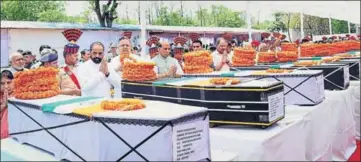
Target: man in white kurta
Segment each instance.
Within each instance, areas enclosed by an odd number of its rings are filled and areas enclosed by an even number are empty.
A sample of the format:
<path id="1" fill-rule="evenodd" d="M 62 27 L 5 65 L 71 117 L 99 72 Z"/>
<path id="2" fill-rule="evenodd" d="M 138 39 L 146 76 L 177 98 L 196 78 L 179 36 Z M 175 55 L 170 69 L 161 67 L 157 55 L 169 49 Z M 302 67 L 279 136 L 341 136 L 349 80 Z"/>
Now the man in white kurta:
<path id="1" fill-rule="evenodd" d="M 139 56 L 131 52 L 132 46 L 131 48 L 131 43 L 130 39 L 126 38 L 124 38 L 119 41 L 118 51 L 121 54 L 115 57 L 111 60 L 110 65 L 117 73 L 120 73 L 122 70 L 122 66 L 120 60 L 120 56 L 124 54 L 130 54 L 130 57 L 138 61 L 140 61 L 144 60 Z"/>
<path id="2" fill-rule="evenodd" d="M 217 41 L 217 48 L 212 54 L 214 66 L 216 71 L 230 71 L 232 56 L 232 54 L 227 53 L 228 44 L 226 40 L 222 38 L 219 38 Z"/>
<path id="3" fill-rule="evenodd" d="M 84 63 L 79 66 L 78 71 L 79 81 L 81 85 L 81 92 L 82 96 L 87 96 L 102 97 L 111 98 L 111 90 L 112 86 L 115 87 L 120 87 L 121 83 L 120 77 L 114 70 L 114 69 L 109 66 L 105 57 L 104 56 L 104 46 L 101 42 L 96 42 L 91 44 L 90 53 L 91 60 Z"/>

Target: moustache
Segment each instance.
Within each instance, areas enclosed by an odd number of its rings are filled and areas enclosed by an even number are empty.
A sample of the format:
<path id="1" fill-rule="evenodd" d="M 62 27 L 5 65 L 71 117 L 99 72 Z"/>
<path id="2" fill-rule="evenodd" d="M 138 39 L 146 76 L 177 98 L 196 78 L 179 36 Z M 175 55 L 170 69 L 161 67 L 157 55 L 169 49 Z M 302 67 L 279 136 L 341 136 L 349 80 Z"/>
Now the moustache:
<path id="1" fill-rule="evenodd" d="M 95 58 L 91 58 L 94 63 L 99 64 L 102 60 L 102 58 L 98 57 L 93 57 Z"/>

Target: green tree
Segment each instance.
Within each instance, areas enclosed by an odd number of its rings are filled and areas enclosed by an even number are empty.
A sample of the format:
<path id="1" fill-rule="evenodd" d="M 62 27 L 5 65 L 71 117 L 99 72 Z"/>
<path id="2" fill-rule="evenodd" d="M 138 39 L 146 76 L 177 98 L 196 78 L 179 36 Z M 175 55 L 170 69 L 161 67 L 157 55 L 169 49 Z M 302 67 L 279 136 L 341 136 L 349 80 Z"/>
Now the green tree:
<path id="1" fill-rule="evenodd" d="M 192 21 L 192 18 L 186 15 L 181 16 L 181 10 L 173 11 L 168 11 L 167 7 L 160 7 L 159 11 L 158 12 L 159 16 L 156 18 L 155 19 L 152 24 L 154 25 L 171 26 L 194 26 L 195 24 L 193 19 Z"/>
<path id="2" fill-rule="evenodd" d="M 46 16 L 49 18 L 43 18 L 45 19 L 49 19 L 50 17 L 57 18 L 63 18 L 65 9 L 64 8 L 65 3 L 62 1 L 47 1 L 43 0 L 33 1 L 28 1 L 15 0 L 11 1 L 1 1 L 1 20 L 22 21 L 38 21 L 42 16 Z M 51 11 L 55 13 L 49 16 L 46 14 L 51 14 Z"/>
<path id="3" fill-rule="evenodd" d="M 254 29 L 261 30 L 266 30 L 271 26 L 273 22 L 269 20 L 265 20 L 265 21 L 258 23 L 260 24 L 256 23 L 252 24 L 252 28 Z"/>
<path id="4" fill-rule="evenodd" d="M 107 27 L 111 28 L 112 26 L 113 21 L 118 18 L 117 14 L 116 9 L 118 6 L 118 2 L 117 4 L 116 0 L 108 0 L 106 4 L 102 5 L 100 5 L 100 0 L 90 0 L 89 3 L 92 9 L 96 14 L 100 25 L 103 27 Z"/>
<path id="5" fill-rule="evenodd" d="M 348 33 L 348 25 L 347 21 L 341 20 L 333 19 L 331 20 L 332 28 L 332 33 L 335 34 L 339 34 Z"/>
<path id="6" fill-rule="evenodd" d="M 197 19 L 198 17 L 198 22 L 203 21 L 201 26 L 207 26 L 228 27 L 242 27 L 246 25 L 245 18 L 245 12 L 236 12 L 222 5 L 217 6 L 213 5 L 212 5 L 211 9 L 208 13 L 208 11 L 209 10 L 200 8 L 200 10 L 196 11 Z"/>
<path id="7" fill-rule="evenodd" d="M 118 19 L 120 18 L 116 19 L 116 23 L 119 24 L 130 24 L 135 25 L 139 22 L 135 19 Z"/>

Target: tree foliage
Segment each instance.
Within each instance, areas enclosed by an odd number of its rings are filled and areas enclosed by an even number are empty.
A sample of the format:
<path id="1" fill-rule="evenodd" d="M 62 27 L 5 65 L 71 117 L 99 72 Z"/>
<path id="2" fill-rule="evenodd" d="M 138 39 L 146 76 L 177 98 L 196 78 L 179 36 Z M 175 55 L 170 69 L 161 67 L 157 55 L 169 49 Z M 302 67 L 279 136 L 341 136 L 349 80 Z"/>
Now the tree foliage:
<path id="1" fill-rule="evenodd" d="M 92 19 L 92 15 L 96 15 L 101 26 L 106 26 L 111 27 L 113 21 L 120 24 L 138 24 L 140 20 L 139 7 L 138 8 L 138 18 L 129 18 L 128 16 L 119 18 L 116 9 L 119 3 L 114 0 L 107 0 L 107 4 L 100 4 L 100 0 L 89 0 L 90 7 L 84 11 L 80 16 L 67 16 L 65 12 L 65 1 L 54 1 L 40 0 L 34 1 L 12 0 L 1 1 L 1 20 L 24 21 L 66 22 L 79 23 L 88 23 L 97 21 Z M 172 26 L 177 26 L 232 27 L 238 28 L 246 26 L 246 16 L 245 12 L 236 12 L 222 5 L 212 5 L 210 9 L 200 6 L 193 12 L 188 12 L 183 8 L 180 2 L 181 10 L 176 10 L 170 9 L 164 6 L 162 1 L 153 1 L 146 12 L 148 23 L 153 25 Z M 279 12 L 273 14 L 275 19 L 256 23 L 253 20 L 252 28 L 263 30 L 275 31 L 279 32 L 293 30 L 300 31 L 300 14 L 293 14 Z M 329 35 L 329 27 L 328 18 L 322 18 L 308 15 L 304 15 L 304 33 L 310 33 L 314 35 Z M 346 21 L 332 19 L 332 34 L 348 33 L 348 25 Z M 356 31 L 355 24 L 350 24 L 352 33 Z"/>
<path id="2" fill-rule="evenodd" d="M 43 0 L 35 1 L 27 1 L 15 0 L 13 1 L 1 1 L 1 20 L 20 21 L 32 21 L 55 22 L 61 22 L 84 23 L 88 23 L 89 21 L 86 14 L 90 11 L 84 11 L 82 16 L 67 16 L 65 12 L 65 1 L 47 1 Z"/>
<path id="3" fill-rule="evenodd" d="M 35 1 L 27 1 L 15 0 L 13 1 L 1 1 L 1 20 L 22 21 L 38 21 L 43 16 L 54 17 L 58 18 L 62 17 L 65 10 L 64 7 L 64 2 L 62 1 L 47 1 L 43 0 Z M 53 14 L 50 16 L 46 15 L 48 14 Z"/>
<path id="4" fill-rule="evenodd" d="M 118 6 L 118 2 L 117 4 L 116 0 L 108 0 L 106 4 L 101 5 L 100 2 L 100 0 L 91 0 L 89 2 L 92 8 L 96 14 L 99 22 L 100 26 L 104 27 L 108 27 L 111 28 L 112 26 L 113 21 L 118 18 L 117 14 L 116 9 Z"/>

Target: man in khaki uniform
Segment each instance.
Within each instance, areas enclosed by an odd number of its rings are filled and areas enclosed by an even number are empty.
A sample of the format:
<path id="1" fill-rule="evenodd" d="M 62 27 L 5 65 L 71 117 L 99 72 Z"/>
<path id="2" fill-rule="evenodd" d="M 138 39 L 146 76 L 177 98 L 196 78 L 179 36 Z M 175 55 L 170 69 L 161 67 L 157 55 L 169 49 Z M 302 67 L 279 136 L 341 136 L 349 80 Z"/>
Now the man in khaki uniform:
<path id="1" fill-rule="evenodd" d="M 60 94 L 81 96 L 81 88 L 80 84 L 78 80 L 76 71 L 78 59 L 78 53 L 79 47 L 75 42 L 80 36 L 79 34 L 78 37 L 76 37 L 66 38 L 71 42 L 66 45 L 65 45 L 63 54 L 65 62 L 65 65 L 62 65 L 59 70 L 59 83 L 61 92 L 62 93 Z M 66 34 L 65 37 L 67 37 Z"/>

